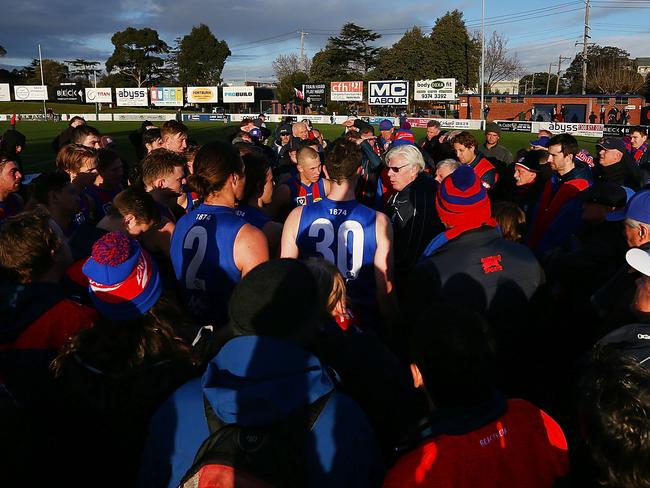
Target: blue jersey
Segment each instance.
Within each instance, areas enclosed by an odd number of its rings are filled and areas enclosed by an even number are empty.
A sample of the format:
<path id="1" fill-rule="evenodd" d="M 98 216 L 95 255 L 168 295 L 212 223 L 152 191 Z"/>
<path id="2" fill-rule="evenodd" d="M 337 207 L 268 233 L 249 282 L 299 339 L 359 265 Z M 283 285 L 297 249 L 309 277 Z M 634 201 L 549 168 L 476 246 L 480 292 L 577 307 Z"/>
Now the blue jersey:
<path id="1" fill-rule="evenodd" d="M 336 265 L 346 280 L 348 292 L 352 304 L 371 305 L 376 303 L 376 290 L 374 270 L 374 261 L 377 248 L 376 229 L 376 212 L 354 200 L 339 202 L 325 198 L 319 202 L 306 206 L 302 210 L 296 241 L 300 258 L 322 257 Z"/>
<path id="2" fill-rule="evenodd" d="M 239 205 L 236 210 L 236 214 L 250 224 L 261 230 L 262 230 L 266 223 L 270 222 L 271 218 L 261 210 L 257 208 L 246 205 Z"/>
<path id="3" fill-rule="evenodd" d="M 235 265 L 233 249 L 236 237 L 245 222 L 235 214 L 234 209 L 223 206 L 202 204 L 181 218 L 177 223 L 172 237 L 170 250 L 172 265 L 183 292 L 184 300 L 191 312 L 207 323 L 218 325 L 225 324 L 227 317 L 227 305 L 235 285 L 241 278 L 241 272 Z"/>
<path id="4" fill-rule="evenodd" d="M 293 177 L 287 181 L 291 195 L 291 204 L 292 208 L 312 204 L 322 200 L 326 195 L 323 178 L 319 178 L 317 182 L 306 185 L 301 181 L 299 177 Z"/>

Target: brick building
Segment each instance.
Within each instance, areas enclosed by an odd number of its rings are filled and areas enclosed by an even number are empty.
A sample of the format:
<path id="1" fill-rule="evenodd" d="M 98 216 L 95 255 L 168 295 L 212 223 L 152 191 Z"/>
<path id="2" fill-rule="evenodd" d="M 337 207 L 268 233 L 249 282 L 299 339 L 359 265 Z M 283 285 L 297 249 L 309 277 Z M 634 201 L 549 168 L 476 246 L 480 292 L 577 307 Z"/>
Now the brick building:
<path id="1" fill-rule="evenodd" d="M 592 110 L 597 117 L 596 123 L 599 122 L 600 107 L 604 105 L 607 114 L 615 106 L 621 111 L 626 108 L 629 110 L 630 117 L 629 124 L 634 125 L 641 123 L 641 111 L 645 104 L 645 98 L 639 95 L 504 95 L 485 95 L 485 103 L 490 108 L 488 120 L 538 120 L 540 116 L 543 121 L 550 121 L 554 106 L 557 114 L 564 105 L 567 114 L 565 122 L 589 122 L 589 116 Z M 459 94 L 459 118 L 477 119 L 481 117 L 480 95 L 470 94 Z"/>

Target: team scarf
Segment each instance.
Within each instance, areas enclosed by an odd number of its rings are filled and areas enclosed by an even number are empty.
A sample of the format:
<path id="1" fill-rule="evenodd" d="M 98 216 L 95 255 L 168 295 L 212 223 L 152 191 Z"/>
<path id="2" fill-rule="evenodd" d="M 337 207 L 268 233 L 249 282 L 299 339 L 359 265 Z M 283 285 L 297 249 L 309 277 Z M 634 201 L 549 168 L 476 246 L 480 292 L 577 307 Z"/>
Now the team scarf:
<path id="1" fill-rule="evenodd" d="M 644 155 L 648 149 L 648 147 L 647 143 L 643 143 L 638 149 L 631 148 L 632 150 L 632 156 L 638 164 L 640 160 Z"/>

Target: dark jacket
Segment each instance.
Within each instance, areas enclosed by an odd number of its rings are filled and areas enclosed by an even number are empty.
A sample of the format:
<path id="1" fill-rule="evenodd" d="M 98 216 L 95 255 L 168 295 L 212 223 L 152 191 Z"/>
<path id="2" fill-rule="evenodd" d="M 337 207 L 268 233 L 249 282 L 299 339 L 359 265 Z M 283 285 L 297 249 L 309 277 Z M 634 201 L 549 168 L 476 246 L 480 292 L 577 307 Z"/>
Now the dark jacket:
<path id="1" fill-rule="evenodd" d="M 598 163 L 594 167 L 592 171 L 595 182 L 612 182 L 632 189 L 636 191 L 644 185 L 642 170 L 629 154 L 624 154 L 621 161 L 609 166 L 603 166 Z"/>
<path id="2" fill-rule="evenodd" d="M 496 346 L 497 360 L 503 378 L 498 384 L 508 394 L 521 394 L 521 387 L 531 380 L 525 372 L 534 366 L 534 352 L 536 324 L 543 322 L 540 311 L 546 312 L 547 304 L 540 302 L 540 288 L 544 281 L 543 271 L 533 254 L 526 246 L 503 239 L 496 228 L 485 226 L 466 232 L 444 244 L 418 264 L 409 284 L 408 302 L 403 310 L 420 310 L 423 303 L 441 302 L 454 305 L 480 313 L 490 323 Z"/>
<path id="3" fill-rule="evenodd" d="M 487 148 L 486 144 L 484 142 L 478 149 L 487 159 L 494 158 L 508 165 L 512 164 L 513 160 L 513 156 L 511 152 L 505 147 L 499 144 L 491 148 Z"/>
<path id="4" fill-rule="evenodd" d="M 443 131 L 437 136 L 431 139 L 425 138 L 418 142 L 418 146 L 423 152 L 427 153 L 436 164 L 441 161 L 448 158 L 455 159 L 456 155 L 453 147 L 445 142 L 441 142 L 439 139 L 447 133 Z"/>
<path id="5" fill-rule="evenodd" d="M 415 265 L 424 250 L 433 237 L 444 230 L 435 206 L 435 197 L 437 189 L 437 182 L 429 175 L 421 172 L 414 181 L 403 189 L 390 197 L 387 207 L 387 213 L 393 224 L 395 257 L 395 267 L 398 274 L 408 273 Z"/>
<path id="6" fill-rule="evenodd" d="M 243 336 L 229 340 L 209 365 L 202 378 L 192 380 L 181 387 L 161 406 L 152 419 L 140 473 L 140 486 L 175 488 L 191 465 L 197 450 L 209 433 L 204 408 L 204 396 L 222 422 L 246 425 L 262 425 L 272 423 L 332 392 L 335 386 L 330 375 L 317 358 L 295 344 L 269 337 Z M 333 392 L 313 426 L 303 449 L 305 472 L 310 487 L 372 487 L 381 485 L 383 470 L 374 434 L 365 416 L 357 404 L 344 394 Z"/>

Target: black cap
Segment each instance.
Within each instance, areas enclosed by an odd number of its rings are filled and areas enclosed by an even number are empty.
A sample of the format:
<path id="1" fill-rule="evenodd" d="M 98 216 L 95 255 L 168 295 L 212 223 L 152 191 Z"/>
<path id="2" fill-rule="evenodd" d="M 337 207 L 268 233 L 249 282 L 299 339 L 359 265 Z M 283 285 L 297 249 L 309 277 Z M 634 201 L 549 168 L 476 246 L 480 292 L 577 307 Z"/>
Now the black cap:
<path id="1" fill-rule="evenodd" d="M 624 154 L 628 151 L 623 140 L 619 138 L 607 137 L 601 140 L 596 146 L 608 150 L 614 149 L 619 151 Z"/>
<path id="2" fill-rule="evenodd" d="M 290 135 L 292 134 L 292 130 L 290 125 L 283 124 L 285 125 L 280 126 L 279 131 L 279 135 Z"/>
<path id="3" fill-rule="evenodd" d="M 231 297 L 229 306 L 230 326 L 236 334 L 251 335 L 265 335 L 277 337 L 287 337 L 297 332 L 306 324 L 312 321 L 319 310 L 319 299 L 316 281 L 309 269 L 304 263 L 294 259 L 276 259 L 261 264 L 248 273 L 236 286 Z"/>
<path id="4" fill-rule="evenodd" d="M 630 324 L 615 330 L 604 337 L 597 343 L 597 346 L 617 349 L 623 354 L 633 357 L 635 359 L 646 368 L 650 367 L 650 329 L 650 325 L 644 324 Z"/>
<path id="5" fill-rule="evenodd" d="M 579 198 L 586 203 L 593 203 L 615 208 L 624 207 L 627 202 L 627 194 L 625 190 L 621 185 L 611 182 L 598 182 L 579 193 Z"/>
<path id="6" fill-rule="evenodd" d="M 546 151 L 540 150 L 532 150 L 527 152 L 517 160 L 516 164 L 522 166 L 526 169 L 533 172 L 540 172 L 541 170 L 540 160 L 544 157 L 548 157 Z"/>

